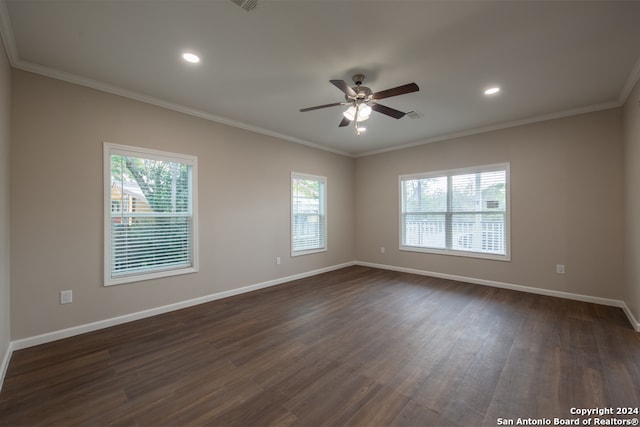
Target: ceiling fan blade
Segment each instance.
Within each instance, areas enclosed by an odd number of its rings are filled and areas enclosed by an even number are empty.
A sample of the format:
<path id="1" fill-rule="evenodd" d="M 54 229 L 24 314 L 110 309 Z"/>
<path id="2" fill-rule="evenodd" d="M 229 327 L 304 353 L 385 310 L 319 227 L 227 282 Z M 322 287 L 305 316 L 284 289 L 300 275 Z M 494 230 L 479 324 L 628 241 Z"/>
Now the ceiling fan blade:
<path id="1" fill-rule="evenodd" d="M 352 97 L 356 97 L 357 95 L 355 91 L 343 80 L 330 80 L 330 84 L 331 83 L 347 95 L 347 96 Z"/>
<path id="2" fill-rule="evenodd" d="M 316 106 L 312 107 L 305 108 L 298 110 L 301 112 L 305 112 L 319 109 L 337 106 L 346 104 L 342 102 L 336 102 L 338 103 L 334 103 Z"/>
<path id="3" fill-rule="evenodd" d="M 343 127 L 348 126 L 351 122 L 350 120 L 345 117 L 344 116 L 341 122 L 340 121 L 339 127 Z"/>
<path id="4" fill-rule="evenodd" d="M 406 113 L 380 104 L 374 104 L 370 106 L 373 110 L 386 115 L 392 117 L 396 119 L 400 119 L 406 115 Z"/>
<path id="5" fill-rule="evenodd" d="M 372 94 L 372 99 L 377 100 L 409 93 L 419 91 L 419 88 L 416 83 L 411 83 L 389 89 L 378 92 Z"/>

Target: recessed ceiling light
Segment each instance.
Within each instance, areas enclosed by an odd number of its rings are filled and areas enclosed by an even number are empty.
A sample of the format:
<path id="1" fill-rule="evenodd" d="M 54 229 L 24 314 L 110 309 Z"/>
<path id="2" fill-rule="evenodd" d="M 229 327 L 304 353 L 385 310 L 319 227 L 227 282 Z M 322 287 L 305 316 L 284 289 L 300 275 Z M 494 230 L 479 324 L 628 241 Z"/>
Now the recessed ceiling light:
<path id="1" fill-rule="evenodd" d="M 491 87 L 486 89 L 484 92 L 485 95 L 494 95 L 500 92 L 500 87 L 496 87 L 498 86 L 494 87 Z"/>
<path id="2" fill-rule="evenodd" d="M 182 58 L 186 61 L 190 63 L 199 63 L 200 61 L 200 57 L 195 54 L 188 52 L 182 54 Z"/>

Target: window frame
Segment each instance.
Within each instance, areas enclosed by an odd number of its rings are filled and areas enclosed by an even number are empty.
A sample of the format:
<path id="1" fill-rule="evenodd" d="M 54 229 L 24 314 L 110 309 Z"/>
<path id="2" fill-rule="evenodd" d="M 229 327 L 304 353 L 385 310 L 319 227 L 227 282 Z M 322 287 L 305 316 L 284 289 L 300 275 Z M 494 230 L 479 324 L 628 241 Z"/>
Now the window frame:
<path id="1" fill-rule="evenodd" d="M 197 196 L 198 192 L 197 179 L 198 174 L 197 167 L 197 157 L 193 156 L 151 149 L 103 142 L 103 191 L 104 203 L 103 207 L 104 221 L 103 225 L 104 233 L 104 262 L 103 266 L 104 274 L 104 286 L 109 286 L 187 274 L 198 272 L 198 207 Z M 191 166 L 190 186 L 191 194 L 191 265 L 187 267 L 181 266 L 159 268 L 146 272 L 138 272 L 116 276 L 112 276 L 112 229 L 111 225 L 113 209 L 111 197 L 111 155 L 118 155 L 185 164 Z"/>
<path id="2" fill-rule="evenodd" d="M 290 185 L 290 233 L 291 257 L 295 257 L 300 256 L 323 252 L 326 252 L 328 247 L 328 241 L 327 194 L 328 183 L 327 178 L 328 177 L 304 173 L 291 172 Z M 302 179 L 322 182 L 323 187 L 320 196 L 320 208 L 322 212 L 320 215 L 324 221 L 323 234 L 323 245 L 315 248 L 299 250 L 294 250 L 295 224 L 294 201 L 294 193 L 293 184 L 295 179 Z"/>
<path id="3" fill-rule="evenodd" d="M 511 237 L 510 176 L 510 162 L 492 164 L 429 172 L 425 172 L 412 174 L 400 175 L 398 181 L 399 197 L 399 250 L 404 251 L 426 253 L 503 261 L 511 261 Z M 403 181 L 407 180 L 428 178 L 447 177 L 448 182 L 453 176 L 496 171 L 501 171 L 505 170 L 505 188 L 504 237 L 505 255 L 498 254 L 468 251 L 458 250 L 448 247 L 451 242 L 445 242 L 445 248 L 431 248 L 427 247 L 404 245 L 404 209 Z M 451 209 L 451 196 L 447 193 L 447 206 L 444 214 L 450 217 L 457 213 Z M 449 191 L 450 185 L 447 186 Z M 448 223 L 447 219 L 444 223 Z"/>

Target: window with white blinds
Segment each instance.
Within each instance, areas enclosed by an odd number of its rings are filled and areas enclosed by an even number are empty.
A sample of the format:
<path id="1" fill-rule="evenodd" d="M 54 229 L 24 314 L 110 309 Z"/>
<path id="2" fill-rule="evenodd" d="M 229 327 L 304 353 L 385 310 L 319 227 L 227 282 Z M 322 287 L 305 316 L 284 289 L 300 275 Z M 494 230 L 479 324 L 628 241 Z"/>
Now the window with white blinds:
<path id="1" fill-rule="evenodd" d="M 292 173 L 291 179 L 292 233 L 292 256 L 302 255 L 326 250 L 326 178 L 318 176 L 295 173 Z"/>
<path id="2" fill-rule="evenodd" d="M 105 285 L 112 285 L 197 271 L 196 216 L 196 176 L 197 161 L 196 157 L 106 143 L 104 147 L 105 213 Z"/>
<path id="3" fill-rule="evenodd" d="M 443 253 L 466 256 L 506 260 L 510 260 L 509 243 L 509 164 L 499 164 L 432 173 L 400 176 L 401 212 L 400 218 L 401 250 Z"/>

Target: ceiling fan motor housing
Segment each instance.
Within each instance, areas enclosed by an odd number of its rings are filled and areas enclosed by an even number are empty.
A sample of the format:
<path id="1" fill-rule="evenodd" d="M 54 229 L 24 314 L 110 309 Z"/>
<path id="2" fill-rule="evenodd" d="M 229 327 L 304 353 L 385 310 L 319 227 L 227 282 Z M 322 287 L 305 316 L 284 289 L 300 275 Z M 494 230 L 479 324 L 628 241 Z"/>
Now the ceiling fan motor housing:
<path id="1" fill-rule="evenodd" d="M 345 95 L 345 99 L 348 101 L 368 101 L 370 96 L 372 93 L 371 89 L 367 87 L 363 86 L 356 86 L 352 88 L 356 93 L 356 97 L 350 97 L 352 96 Z"/>
<path id="2" fill-rule="evenodd" d="M 355 74 L 352 78 L 354 82 L 357 86 L 360 86 L 364 80 L 365 79 L 365 75 L 363 74 Z"/>
<path id="3" fill-rule="evenodd" d="M 367 87 L 361 85 L 365 78 L 365 74 L 355 74 L 352 78 L 356 86 L 352 88 L 357 94 L 355 98 L 350 98 L 347 96 L 347 100 L 355 100 L 360 101 L 367 100 L 372 93 L 371 89 Z"/>

